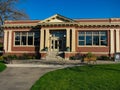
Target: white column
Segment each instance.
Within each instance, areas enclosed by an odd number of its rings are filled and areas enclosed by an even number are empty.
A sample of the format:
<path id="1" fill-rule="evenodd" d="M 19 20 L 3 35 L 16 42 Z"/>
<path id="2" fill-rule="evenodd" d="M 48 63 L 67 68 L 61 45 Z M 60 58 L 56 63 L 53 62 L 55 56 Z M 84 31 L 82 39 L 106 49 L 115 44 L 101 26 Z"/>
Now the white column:
<path id="1" fill-rule="evenodd" d="M 114 40 L 114 29 L 110 29 L 110 53 L 112 54 L 115 52 L 114 43 L 115 45 Z"/>
<path id="2" fill-rule="evenodd" d="M 8 44 L 7 39 L 8 39 L 7 36 L 7 31 L 4 31 L 4 49 L 6 53 L 7 49 L 7 44 L 8 46 L 7 42 Z"/>
<path id="3" fill-rule="evenodd" d="M 75 39 L 76 41 L 75 36 L 75 29 L 72 29 L 72 46 L 71 51 L 74 52 L 75 52 L 75 46 L 76 48 L 75 43 Z"/>
<path id="4" fill-rule="evenodd" d="M 46 33 L 45 36 L 46 34 L 45 39 L 45 47 L 49 47 L 49 35 L 50 37 L 49 33 L 49 29 L 46 29 Z"/>
<path id="5" fill-rule="evenodd" d="M 11 52 L 12 42 L 12 31 L 10 29 L 9 33 L 8 42 L 8 52 Z"/>
<path id="6" fill-rule="evenodd" d="M 66 47 L 70 47 L 70 29 L 66 29 Z"/>
<path id="7" fill-rule="evenodd" d="M 44 47 L 44 29 L 41 29 L 40 34 L 40 52 Z"/>
<path id="8" fill-rule="evenodd" d="M 119 52 L 120 45 L 119 42 L 120 44 L 119 40 L 120 42 L 119 30 L 120 29 L 116 29 L 116 52 Z"/>

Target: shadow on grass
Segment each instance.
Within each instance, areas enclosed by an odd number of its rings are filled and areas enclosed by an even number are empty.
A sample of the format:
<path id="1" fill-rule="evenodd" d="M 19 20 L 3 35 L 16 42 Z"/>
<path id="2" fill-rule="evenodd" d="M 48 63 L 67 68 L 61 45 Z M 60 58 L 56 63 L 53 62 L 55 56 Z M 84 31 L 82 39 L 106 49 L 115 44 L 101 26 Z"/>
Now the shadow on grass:
<path id="1" fill-rule="evenodd" d="M 107 71 L 109 71 L 120 72 L 120 63 L 119 65 L 113 64 L 115 65 L 111 64 L 112 65 L 88 65 L 80 66 L 70 67 L 66 69 L 69 70 L 77 72 L 89 72 L 90 70 L 94 71 L 92 70 L 104 71 L 102 70 Z"/>

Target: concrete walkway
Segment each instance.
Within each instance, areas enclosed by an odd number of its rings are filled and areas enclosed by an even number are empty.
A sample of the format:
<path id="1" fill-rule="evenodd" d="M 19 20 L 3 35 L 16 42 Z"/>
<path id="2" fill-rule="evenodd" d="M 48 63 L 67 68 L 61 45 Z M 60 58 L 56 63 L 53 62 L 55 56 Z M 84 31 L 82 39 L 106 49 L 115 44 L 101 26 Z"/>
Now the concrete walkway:
<path id="1" fill-rule="evenodd" d="M 40 67 L 44 68 L 42 67 L 47 68 L 62 68 L 76 66 L 82 66 L 80 65 L 54 65 L 50 64 L 52 65 L 49 65 L 45 64 L 47 65 L 43 64 L 44 65 L 40 64 L 6 64 L 7 67 Z"/>
<path id="2" fill-rule="evenodd" d="M 0 73 L 0 90 L 30 90 L 31 87 L 36 81 L 37 80 L 43 75 L 48 72 L 51 71 L 58 69 L 64 68 L 66 67 L 79 66 L 81 65 L 47 65 L 31 64 L 7 64 L 7 69 L 4 71 Z M 114 63 L 116 62 L 106 61 L 97 61 L 97 64 L 109 64 Z"/>
<path id="3" fill-rule="evenodd" d="M 0 90 L 30 90 L 31 87 L 36 81 L 37 80 L 44 74 L 50 71 L 58 69 L 63 68 L 62 66 L 40 66 L 38 67 L 34 65 L 33 66 L 29 65 L 26 66 L 26 67 L 23 65 L 19 66 L 21 65 L 16 66 L 18 65 L 6 65 L 8 66 L 6 70 L 0 73 Z"/>

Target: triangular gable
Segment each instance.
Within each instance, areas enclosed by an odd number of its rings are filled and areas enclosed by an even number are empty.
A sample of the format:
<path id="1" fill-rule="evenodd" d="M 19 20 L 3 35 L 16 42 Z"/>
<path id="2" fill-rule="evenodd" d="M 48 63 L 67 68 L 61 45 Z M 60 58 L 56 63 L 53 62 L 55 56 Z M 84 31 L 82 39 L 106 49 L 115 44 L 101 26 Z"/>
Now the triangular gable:
<path id="1" fill-rule="evenodd" d="M 74 22 L 74 20 L 68 18 L 58 14 L 54 15 L 40 22 L 41 23 L 45 23 L 58 22 Z"/>

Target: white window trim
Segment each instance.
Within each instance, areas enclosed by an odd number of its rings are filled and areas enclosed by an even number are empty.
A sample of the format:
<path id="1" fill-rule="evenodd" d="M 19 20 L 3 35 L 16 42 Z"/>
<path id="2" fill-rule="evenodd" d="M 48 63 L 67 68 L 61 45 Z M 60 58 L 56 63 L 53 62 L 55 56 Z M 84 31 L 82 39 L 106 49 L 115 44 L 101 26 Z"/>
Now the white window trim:
<path id="1" fill-rule="evenodd" d="M 21 40 L 22 36 L 22 32 L 25 32 L 23 31 L 19 31 L 21 32 L 17 31 L 18 32 L 20 33 L 20 45 L 15 45 L 15 41 L 17 41 L 15 39 L 16 35 L 15 37 L 16 30 L 14 33 L 14 42 L 13 40 L 14 44 L 13 46 L 15 47 L 39 47 L 39 45 L 37 46 L 34 44 L 34 39 L 35 33 L 33 31 L 33 35 L 29 35 L 32 36 L 33 36 L 33 45 L 28 45 L 28 32 L 30 31 L 26 31 L 27 35 L 26 36 L 26 45 L 22 45 L 21 42 L 22 38 Z M 23 36 L 24 36 L 24 35 L 23 34 Z"/>
<path id="2" fill-rule="evenodd" d="M 100 36 L 101 38 L 102 34 L 99 33 L 104 31 L 97 31 L 99 32 L 98 36 L 99 35 L 99 45 L 93 45 L 93 35 L 94 37 L 93 32 L 95 31 L 91 31 L 92 33 L 92 45 L 86 45 L 86 33 L 88 31 L 78 31 L 77 36 L 78 34 L 77 39 L 77 43 L 78 41 L 77 46 L 80 47 L 107 47 L 108 45 L 108 44 L 107 40 L 101 40 Z M 80 36 L 79 32 L 85 32 L 84 37 L 85 39 L 83 40 L 79 40 L 79 36 Z M 101 41 L 106 41 L 107 43 L 107 45 L 101 45 Z M 84 45 L 79 45 L 79 41 L 84 41 Z M 103 32 L 106 32 L 106 35 L 108 35 L 106 30 Z"/>

